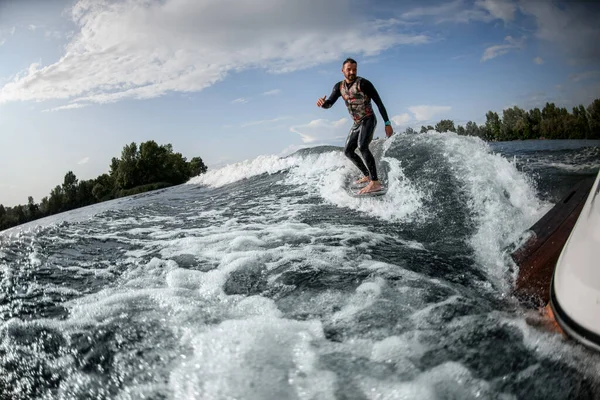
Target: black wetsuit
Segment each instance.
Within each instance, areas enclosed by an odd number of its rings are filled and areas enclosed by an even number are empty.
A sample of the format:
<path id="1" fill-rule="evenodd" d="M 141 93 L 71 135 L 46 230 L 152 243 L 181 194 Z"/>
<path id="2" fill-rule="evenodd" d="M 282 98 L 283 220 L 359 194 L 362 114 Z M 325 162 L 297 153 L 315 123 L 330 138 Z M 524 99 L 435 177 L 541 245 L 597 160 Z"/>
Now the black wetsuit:
<path id="1" fill-rule="evenodd" d="M 371 106 L 371 99 L 375 102 L 384 121 L 389 121 L 387 112 L 376 90 L 370 81 L 364 78 L 358 77 L 351 84 L 347 84 L 345 80 L 335 84 L 331 94 L 322 107 L 327 109 L 334 105 L 339 97 L 344 97 L 349 112 L 353 118 L 354 123 L 350 130 L 345 147 L 345 155 L 360 169 L 364 176 L 369 176 L 371 180 L 378 180 L 375 160 L 369 149 L 369 145 L 372 140 L 377 121 Z M 364 163 L 355 152 L 358 147 L 364 160 Z"/>

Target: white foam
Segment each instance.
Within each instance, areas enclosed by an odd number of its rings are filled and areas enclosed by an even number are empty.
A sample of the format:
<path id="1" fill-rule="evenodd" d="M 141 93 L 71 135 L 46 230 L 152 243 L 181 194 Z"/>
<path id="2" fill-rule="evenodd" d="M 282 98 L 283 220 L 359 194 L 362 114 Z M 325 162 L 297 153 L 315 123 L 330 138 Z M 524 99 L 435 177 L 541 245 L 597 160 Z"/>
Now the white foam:
<path id="1" fill-rule="evenodd" d="M 490 384 L 486 381 L 475 378 L 467 368 L 458 362 L 445 362 L 419 375 L 417 379 L 405 382 L 396 382 L 382 381 L 369 377 L 359 380 L 358 383 L 363 390 L 364 395 L 369 399 L 425 399 L 443 399 L 447 398 L 468 399 L 488 398 L 493 395 Z M 505 399 L 515 398 L 504 396 Z"/>
<path id="2" fill-rule="evenodd" d="M 317 369 L 317 349 L 313 343 L 324 339 L 321 323 L 315 321 L 303 322 L 260 316 L 241 320 L 229 320 L 194 336 L 189 340 L 194 352 L 185 356 L 180 366 L 173 370 L 170 377 L 170 384 L 174 398 L 221 399 L 243 398 L 253 400 L 296 398 L 303 399 L 334 399 L 336 376 L 331 372 Z"/>
<path id="3" fill-rule="evenodd" d="M 180 268 L 177 268 L 170 271 L 166 274 L 166 283 L 168 287 L 175 288 L 184 288 L 193 290 L 197 290 L 201 287 L 203 278 L 202 272 L 184 269 Z"/>
<path id="4" fill-rule="evenodd" d="M 523 344 L 529 349 L 542 357 L 562 363 L 565 363 L 585 376 L 591 381 L 595 381 L 600 375 L 600 356 L 595 352 L 591 352 L 586 348 L 580 345 L 576 342 L 568 339 L 564 336 L 552 331 L 532 326 L 524 319 L 514 317 L 502 316 L 498 319 L 503 323 L 516 328 L 522 333 Z M 535 317 L 541 318 L 539 314 Z"/>
<path id="5" fill-rule="evenodd" d="M 418 330 L 417 333 L 412 332 L 406 333 L 400 336 L 393 335 L 386 338 L 373 344 L 370 358 L 374 361 L 394 364 L 397 367 L 403 367 L 407 373 L 410 369 L 411 374 L 416 374 L 417 370 L 410 360 L 420 358 L 426 352 L 426 348 L 416 339 L 418 336 Z M 411 367 L 406 369 L 407 364 Z"/>
<path id="6" fill-rule="evenodd" d="M 335 323 L 339 320 L 347 320 L 352 319 L 355 315 L 361 311 L 371 307 L 379 297 L 387 282 L 383 278 L 377 277 L 374 281 L 368 282 L 364 282 L 356 288 L 355 293 L 348 301 L 348 304 L 343 307 L 339 312 L 336 312 L 332 317 L 332 319 Z"/>
<path id="7" fill-rule="evenodd" d="M 422 206 L 423 194 L 404 176 L 399 160 L 383 157 L 379 168 L 387 164 L 387 194 L 376 198 L 357 198 L 350 195 L 346 188 L 347 177 L 357 177 L 360 173 L 357 169 L 341 152 L 333 151 L 326 153 L 307 155 L 303 162 L 290 169 L 289 173 L 284 182 L 290 185 L 302 185 L 308 194 L 319 196 L 327 201 L 340 207 L 345 207 L 362 212 L 374 217 L 390 221 L 407 220 Z"/>
<path id="8" fill-rule="evenodd" d="M 9 289 L 13 286 L 13 270 L 9 265 L 5 264 L 0 264 L 0 270 L 2 273 L 2 280 L 0 284 L 2 288 Z"/>
<path id="9" fill-rule="evenodd" d="M 550 162 L 546 164 L 549 165 L 548 166 L 572 172 L 588 171 L 596 171 L 600 168 L 600 164 L 593 162 L 589 162 L 577 164 L 569 164 L 558 162 Z"/>
<path id="10" fill-rule="evenodd" d="M 456 177 L 463 182 L 470 198 L 467 205 L 475 216 L 477 223 L 477 230 L 471 239 L 471 244 L 480 260 L 486 268 L 487 273 L 495 282 L 506 290 L 510 289 L 506 280 L 507 266 L 503 257 L 503 250 L 517 239 L 521 233 L 527 229 L 542 216 L 547 206 L 537 198 L 533 184 L 526 175 L 518 171 L 514 161 L 510 161 L 498 154 L 491 153 L 488 145 L 479 138 L 462 136 L 452 133 L 427 133 L 420 136 L 419 140 L 425 140 L 436 146 L 440 146 L 445 150 L 444 154 L 453 167 Z"/>
<path id="11" fill-rule="evenodd" d="M 191 179 L 187 182 L 188 184 L 205 185 L 212 187 L 219 187 L 248 178 L 266 173 L 271 174 L 279 172 L 298 164 L 300 160 L 295 157 L 282 158 L 274 155 L 264 155 L 251 160 L 247 160 L 226 166 L 213 171 L 209 171 Z"/>

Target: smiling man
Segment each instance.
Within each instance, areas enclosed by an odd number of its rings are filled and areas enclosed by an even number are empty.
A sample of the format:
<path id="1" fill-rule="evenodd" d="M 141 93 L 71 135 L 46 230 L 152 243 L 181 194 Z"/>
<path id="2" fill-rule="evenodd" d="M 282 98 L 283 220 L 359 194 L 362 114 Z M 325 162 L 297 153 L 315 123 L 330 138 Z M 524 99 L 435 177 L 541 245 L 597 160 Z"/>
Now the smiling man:
<path id="1" fill-rule="evenodd" d="M 376 90 L 371 82 L 364 78 L 357 76 L 357 62 L 349 57 L 343 62 L 342 71 L 345 79 L 335 84 L 329 98 L 324 97 L 318 99 L 317 106 L 326 109 L 331 108 L 340 96 L 343 98 L 354 123 L 350 130 L 345 147 L 345 155 L 359 168 L 363 175 L 356 183 L 368 183 L 358 194 L 363 194 L 380 191 L 382 188 L 377 175 L 375 159 L 369 148 L 377 122 L 371 103 L 371 99 L 375 102 L 384 121 L 386 136 L 390 137 L 393 132 L 386 110 Z M 356 154 L 357 147 L 360 151 L 363 159 Z"/>

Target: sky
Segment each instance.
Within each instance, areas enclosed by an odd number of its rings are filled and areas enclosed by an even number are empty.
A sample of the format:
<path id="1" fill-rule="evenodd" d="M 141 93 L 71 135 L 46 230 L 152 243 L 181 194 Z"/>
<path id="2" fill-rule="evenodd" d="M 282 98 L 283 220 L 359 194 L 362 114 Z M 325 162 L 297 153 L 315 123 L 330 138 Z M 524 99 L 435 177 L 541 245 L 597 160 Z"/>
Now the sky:
<path id="1" fill-rule="evenodd" d="M 0 205 L 26 204 L 30 195 L 38 203 L 72 171 L 80 181 L 108 173 L 111 159 L 120 156 L 124 145 L 152 140 L 168 145 L 188 159 L 200 156 L 210 169 L 264 155 L 286 155 L 306 146 L 343 145 L 352 123 L 341 99 L 329 110 L 316 107 L 317 98 L 330 94 L 334 85 L 342 79 L 341 66 L 346 56 L 358 60 L 358 74 L 374 83 L 397 132 L 451 118 L 457 126 L 471 120 L 481 124 L 489 110 L 499 112 L 513 106 L 529 109 L 551 102 L 569 108 L 581 104 L 587 107 L 600 93 L 600 4 L 592 1 L 478 0 L 431 1 L 353 0 L 0 0 Z M 379 122 L 375 137 L 384 137 L 383 120 L 376 109 Z"/>

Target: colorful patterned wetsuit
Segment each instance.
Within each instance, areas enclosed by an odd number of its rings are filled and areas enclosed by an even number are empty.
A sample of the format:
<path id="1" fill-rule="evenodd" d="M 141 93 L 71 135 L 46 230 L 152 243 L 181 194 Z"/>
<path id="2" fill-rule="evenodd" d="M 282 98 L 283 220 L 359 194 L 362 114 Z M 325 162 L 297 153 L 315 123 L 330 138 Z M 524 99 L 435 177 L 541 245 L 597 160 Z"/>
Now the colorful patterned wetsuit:
<path id="1" fill-rule="evenodd" d="M 345 147 L 345 155 L 360 169 L 364 176 L 368 176 L 373 180 L 378 180 L 375 160 L 369 149 L 369 145 L 373 138 L 373 134 L 377 123 L 371 103 L 371 99 L 375 102 L 384 121 L 389 121 L 386 110 L 376 90 L 370 81 L 364 78 L 357 77 L 353 82 L 349 84 L 344 80 L 335 85 L 330 96 L 323 104 L 322 108 L 330 108 L 336 102 L 339 97 L 343 97 L 349 112 L 355 122 L 349 132 Z M 365 163 L 361 159 L 355 152 L 358 146 Z"/>

